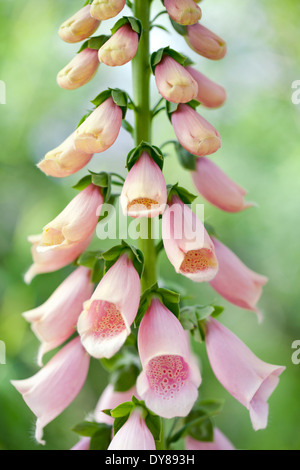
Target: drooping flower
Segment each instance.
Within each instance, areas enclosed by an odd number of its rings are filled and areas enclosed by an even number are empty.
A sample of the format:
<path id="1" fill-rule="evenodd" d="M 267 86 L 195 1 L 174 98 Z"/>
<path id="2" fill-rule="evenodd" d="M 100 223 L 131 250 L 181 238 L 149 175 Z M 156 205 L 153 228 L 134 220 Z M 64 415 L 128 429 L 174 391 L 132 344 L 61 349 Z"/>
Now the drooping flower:
<path id="1" fill-rule="evenodd" d="M 207 323 L 206 342 L 207 352 L 211 366 L 218 380 L 231 395 L 249 410 L 253 428 L 257 430 L 266 428 L 268 419 L 268 405 L 267 401 L 279 383 L 279 376 L 284 372 L 285 368 L 263 362 L 253 354 L 251 350 L 236 336 L 221 324 L 214 319 L 210 319 Z"/>
<path id="2" fill-rule="evenodd" d="M 198 396 L 198 388 L 202 382 L 199 370 L 191 353 L 188 338 L 179 321 L 158 299 L 154 298 L 141 323 L 138 336 L 138 347 L 143 369 L 137 381 L 137 392 L 145 402 L 147 407 L 155 413 L 165 418 L 172 418 L 178 416 L 187 416 L 191 410 Z"/>
<path id="3" fill-rule="evenodd" d="M 156 450 L 155 442 L 152 434 L 148 428 L 142 415 L 142 410 L 135 409 L 129 418 L 126 422 L 116 434 L 113 439 L 108 449 L 109 450 Z"/>
<path id="4" fill-rule="evenodd" d="M 97 50 L 88 48 L 86 48 L 79 53 L 72 59 L 70 63 L 63 68 L 57 75 L 57 82 L 60 87 L 69 90 L 73 90 L 78 88 L 88 83 L 95 75 L 99 67 L 98 52 Z"/>
<path id="5" fill-rule="evenodd" d="M 195 99 L 203 105 L 208 108 L 217 108 L 223 105 L 227 98 L 226 90 L 224 88 L 208 78 L 197 70 L 189 66 L 185 68 L 189 73 L 195 80 L 198 86 L 198 93 Z"/>
<path id="6" fill-rule="evenodd" d="M 256 205 L 250 202 L 249 203 L 245 202 L 244 198 L 247 192 L 233 181 L 216 165 L 210 160 L 207 158 L 203 157 L 196 160 L 196 171 L 192 172 L 192 178 L 195 186 L 199 193 L 210 203 L 224 211 L 235 213 Z"/>
<path id="7" fill-rule="evenodd" d="M 214 438 L 213 442 L 206 442 L 198 441 L 189 436 L 186 439 L 186 450 L 196 451 L 200 450 L 213 451 L 232 451 L 236 450 L 232 444 L 228 439 L 218 428 L 214 428 Z"/>
<path id="8" fill-rule="evenodd" d="M 101 21 L 107 20 L 116 16 L 122 11 L 126 3 L 126 0 L 94 0 L 91 5 L 91 10 L 90 12 L 93 17 Z"/>
<path id="9" fill-rule="evenodd" d="M 135 56 L 137 52 L 139 41 L 139 35 L 131 27 L 129 23 L 127 23 L 119 28 L 112 36 L 99 50 L 99 61 L 109 66 L 115 67 L 116 66 L 121 66 L 131 61 Z"/>
<path id="10" fill-rule="evenodd" d="M 24 400 L 28 406 L 37 417 L 35 437 L 38 442 L 43 445 L 46 443 L 42 440 L 43 434 L 43 428 L 64 411 L 79 393 L 86 379 L 88 371 L 90 359 L 80 342 L 80 338 L 76 338 L 65 346 L 49 361 L 45 367 L 32 377 L 26 380 L 12 381 L 12 385 L 22 394 Z"/>
<path id="11" fill-rule="evenodd" d="M 100 22 L 96 19 L 92 17 L 90 13 L 91 5 L 87 5 L 75 13 L 72 17 L 65 21 L 60 27 L 59 31 L 59 35 L 65 42 L 72 43 L 76 43 L 81 41 L 89 37 L 98 29 Z"/>
<path id="12" fill-rule="evenodd" d="M 120 107 L 116 105 L 111 97 L 110 97 L 95 109 L 92 113 L 79 127 L 75 132 L 74 143 L 76 150 L 82 151 L 88 153 L 100 153 L 106 150 L 114 144 L 119 134 L 122 123 L 122 111 Z"/>
<path id="13" fill-rule="evenodd" d="M 266 277 L 256 273 L 248 268 L 231 250 L 214 237 L 213 241 L 216 253 L 219 263 L 219 270 L 217 275 L 210 283 L 214 290 L 231 303 L 239 307 L 256 312 L 260 317 L 260 313 L 256 305 L 262 293 L 262 287 L 266 284 L 268 280 Z"/>
<path id="14" fill-rule="evenodd" d="M 73 133 L 60 145 L 46 154 L 43 160 L 37 165 L 41 171 L 43 171 L 46 175 L 58 178 L 63 178 L 75 173 L 80 170 L 89 163 L 93 155 L 79 150 L 76 150 L 74 146 L 74 141 L 75 133 Z"/>
<path id="15" fill-rule="evenodd" d="M 198 23 L 187 27 L 187 33 L 186 40 L 188 44 L 194 51 L 200 55 L 212 60 L 220 60 L 226 55 L 227 49 L 225 41 L 210 30 Z"/>
<path id="16" fill-rule="evenodd" d="M 149 155 L 147 152 L 143 152 L 138 160 L 131 169 L 123 186 L 120 201 L 124 215 L 127 215 L 133 217 L 154 217 L 162 214 L 166 206 L 167 200 L 167 191 L 165 179 L 159 167 Z"/>
<path id="17" fill-rule="evenodd" d="M 100 190 L 100 188 L 91 184 L 78 194 L 54 220 L 45 226 L 41 235 L 28 237 L 32 245 L 32 254 L 34 263 L 25 276 L 25 281 L 29 283 L 36 274 L 50 272 L 57 270 L 73 262 L 88 246 L 94 234 L 98 221 L 101 206 L 103 202 L 103 197 Z"/>
<path id="18" fill-rule="evenodd" d="M 162 60 L 155 68 L 155 78 L 157 87 L 161 95 L 168 101 L 176 103 L 186 103 L 196 98 L 198 91 L 198 86 L 195 80 L 187 70 L 169 55 L 165 54 Z"/>
<path id="19" fill-rule="evenodd" d="M 202 13 L 200 7 L 192 0 L 164 0 L 164 4 L 171 19 L 177 23 L 184 25 L 192 25 L 196 23 L 201 19 Z"/>
<path id="20" fill-rule="evenodd" d="M 221 139 L 217 130 L 193 109 L 188 105 L 184 104 L 180 104 L 175 112 L 172 113 L 171 120 L 177 138 L 180 143 L 187 151 L 196 156 L 203 157 L 215 153 L 221 146 Z"/>
<path id="21" fill-rule="evenodd" d="M 138 310 L 140 299 L 140 279 L 138 274 L 134 267 L 131 259 L 124 253 L 113 266 L 107 272 L 100 282 L 94 293 L 89 301 L 85 302 L 83 311 L 79 318 L 77 328 L 84 346 L 91 356 L 98 358 L 111 358 L 123 345 L 130 333 L 130 328 L 136 316 Z"/>
<path id="22" fill-rule="evenodd" d="M 38 357 L 38 364 L 42 367 L 42 359 L 44 354 L 61 345 L 73 334 L 84 302 L 89 299 L 93 291 L 93 285 L 91 282 L 91 274 L 90 270 L 84 267 L 79 267 L 58 287 L 47 301 L 41 306 L 29 311 L 23 313 L 24 318 L 31 323 L 33 332 L 41 342 Z"/>
<path id="23" fill-rule="evenodd" d="M 213 243 L 200 220 L 187 205 L 182 202 L 179 197 L 173 196 L 172 200 L 163 215 L 162 222 L 162 235 L 165 250 L 169 260 L 177 272 L 196 282 L 207 282 L 212 280 L 216 275 L 218 271 L 218 260 L 216 256 Z"/>

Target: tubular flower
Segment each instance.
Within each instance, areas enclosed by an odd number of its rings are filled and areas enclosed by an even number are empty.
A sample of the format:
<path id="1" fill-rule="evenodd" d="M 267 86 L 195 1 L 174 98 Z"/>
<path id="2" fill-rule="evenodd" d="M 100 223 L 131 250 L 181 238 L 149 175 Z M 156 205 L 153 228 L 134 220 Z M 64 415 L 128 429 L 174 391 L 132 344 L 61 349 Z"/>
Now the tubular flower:
<path id="1" fill-rule="evenodd" d="M 134 320 L 138 310 L 140 299 L 140 278 L 131 261 L 127 254 L 123 254 L 113 266 L 109 270 L 103 278 L 89 301 L 85 302 L 83 311 L 79 318 L 77 327 L 83 344 L 89 354 L 96 358 L 111 358 L 123 345 L 130 333 L 130 327 Z"/>
<path id="2" fill-rule="evenodd" d="M 108 450 L 156 450 L 155 442 L 153 436 L 148 428 L 142 415 L 142 410 L 136 409 L 132 413 L 128 420 L 126 422 L 113 438 Z"/>
<path id="3" fill-rule="evenodd" d="M 262 287 L 266 284 L 268 280 L 266 277 L 256 273 L 251 270 L 227 247 L 218 240 L 213 237 L 213 241 L 216 253 L 219 263 L 219 271 L 217 275 L 210 283 L 214 290 L 231 303 L 239 307 L 256 312 L 261 317 L 260 311 L 257 309 L 256 305 L 262 293 Z"/>
<path id="4" fill-rule="evenodd" d="M 254 430 L 257 430 L 266 428 L 268 419 L 268 405 L 267 401 L 279 383 L 279 376 L 284 372 L 285 367 L 276 366 L 264 362 L 257 358 L 247 346 L 236 336 L 221 324 L 214 319 L 210 319 L 207 323 L 206 344 L 209 360 L 214 373 L 219 381 L 230 394 L 244 406 L 249 410 L 252 423 Z"/>
<path id="5" fill-rule="evenodd" d="M 29 237 L 29 241 L 33 244 L 32 248 L 32 252 L 34 263 L 25 276 L 25 281 L 29 283 L 36 274 L 41 273 L 51 272 L 59 269 L 74 261 L 88 246 L 92 238 L 98 222 L 99 214 L 99 210 L 103 202 L 103 197 L 98 187 L 90 184 L 87 188 L 80 192 L 54 220 L 45 226 L 41 235 L 33 236 Z"/>
<path id="6" fill-rule="evenodd" d="M 99 50 L 99 61 L 109 66 L 115 67 L 116 66 L 121 66 L 131 61 L 135 56 L 137 52 L 139 41 L 139 35 L 131 27 L 129 23 L 128 23 L 118 29 L 112 36 Z"/>
<path id="7" fill-rule="evenodd" d="M 103 152 L 113 145 L 119 134 L 122 123 L 122 111 L 120 107 L 116 105 L 111 97 L 110 97 L 94 110 L 90 116 L 83 122 L 75 132 L 74 143 L 76 150 L 88 153 L 99 153 Z"/>
<path id="8" fill-rule="evenodd" d="M 233 181 L 216 165 L 210 160 L 204 157 L 197 159 L 196 166 L 196 171 L 192 172 L 192 178 L 197 191 L 209 202 L 220 209 L 224 211 L 235 213 L 256 205 L 250 202 L 249 203 L 245 202 L 244 198 L 247 192 Z"/>
<path id="9" fill-rule="evenodd" d="M 164 0 L 164 4 L 169 15 L 172 20 L 182 25 L 192 25 L 196 23 L 201 19 L 202 15 L 201 9 L 196 4 L 193 0 Z"/>
<path id="10" fill-rule="evenodd" d="M 236 450 L 232 444 L 228 439 L 218 428 L 214 428 L 214 438 L 213 442 L 204 442 L 198 441 L 189 436 L 186 439 L 186 450 L 197 451 L 197 450 L 218 451 L 232 451 Z"/>
<path id="11" fill-rule="evenodd" d="M 200 220 L 192 211 L 189 207 L 184 204 L 177 196 L 173 196 L 171 204 L 168 207 L 163 215 L 162 222 L 162 232 L 164 247 L 169 260 L 177 272 L 196 282 L 206 282 L 210 281 L 217 275 L 218 269 L 218 260 L 215 253 L 214 245 L 206 231 L 204 226 Z"/>
<path id="12" fill-rule="evenodd" d="M 98 51 L 94 49 L 86 48 L 74 57 L 69 64 L 64 67 L 57 75 L 57 82 L 60 87 L 69 90 L 73 90 L 78 88 L 88 83 L 95 75 L 100 64 L 98 58 Z"/>
<path id="13" fill-rule="evenodd" d="M 91 16 L 90 11 L 91 5 L 87 5 L 80 10 L 62 24 L 59 30 L 59 35 L 64 42 L 72 43 L 76 43 L 81 41 L 89 37 L 98 29 L 100 22 L 96 19 Z"/>
<path id="14" fill-rule="evenodd" d="M 82 305 L 92 295 L 93 289 L 93 285 L 91 282 L 91 271 L 84 267 L 79 267 L 61 284 L 44 304 L 37 308 L 23 313 L 24 318 L 31 323 L 33 332 L 42 343 L 39 350 L 38 359 L 38 364 L 42 367 L 42 359 L 44 354 L 61 345 L 74 333 L 78 318 L 82 310 Z"/>
<path id="15" fill-rule="evenodd" d="M 126 4 L 126 0 L 94 0 L 91 5 L 90 14 L 95 18 L 102 21 L 112 18 L 118 15 L 122 11 Z"/>
<path id="16" fill-rule="evenodd" d="M 167 191 L 165 179 L 159 167 L 149 155 L 147 152 L 143 152 L 138 161 L 134 164 L 127 177 L 123 187 L 120 200 L 124 215 L 127 215 L 135 218 L 140 217 L 155 217 L 164 212 L 167 201 Z"/>
<path id="17" fill-rule="evenodd" d="M 198 86 L 195 80 L 187 70 L 175 60 L 166 54 L 160 63 L 155 67 L 155 78 L 157 87 L 161 95 L 168 101 L 176 103 L 186 103 L 196 98 L 198 91 Z"/>
<path id="18" fill-rule="evenodd" d="M 195 80 L 198 86 L 198 93 L 195 100 L 199 101 L 203 105 L 208 108 L 217 108 L 223 105 L 227 98 L 226 90 L 221 86 L 214 82 L 198 71 L 192 67 L 189 66 L 185 68 L 189 73 Z"/>
<path id="19" fill-rule="evenodd" d="M 201 24 L 194 24 L 196 25 L 187 26 L 187 33 L 186 40 L 188 44 L 194 51 L 200 55 L 212 60 L 219 60 L 225 57 L 227 51 L 226 42 L 221 38 Z"/>
<path id="20" fill-rule="evenodd" d="M 215 153 L 221 146 L 221 139 L 219 134 L 216 129 L 194 110 L 188 105 L 184 104 L 180 104 L 175 112 L 173 112 L 171 119 L 176 136 L 181 145 L 189 152 L 194 155 L 201 157 Z"/>
<path id="21" fill-rule="evenodd" d="M 48 362 L 46 366 L 35 375 L 29 379 L 11 382 L 14 387 L 22 394 L 24 400 L 28 406 L 37 417 L 35 437 L 38 442 L 43 445 L 46 443 L 42 440 L 43 434 L 43 428 L 64 411 L 79 393 L 86 379 L 88 371 L 90 358 L 86 353 L 80 342 L 80 338 L 75 338 L 63 348 Z"/>
<path id="22" fill-rule="evenodd" d="M 74 141 L 75 133 L 74 133 L 66 139 L 61 145 L 47 153 L 42 161 L 37 165 L 41 171 L 43 171 L 46 175 L 59 178 L 65 177 L 75 173 L 80 170 L 89 163 L 93 155 L 79 150 L 76 150 L 74 146 Z"/>
<path id="23" fill-rule="evenodd" d="M 138 336 L 138 347 L 143 370 L 137 381 L 137 392 L 145 402 L 147 407 L 155 413 L 165 418 L 172 418 L 178 416 L 187 416 L 191 410 L 198 396 L 198 388 L 201 383 L 200 372 L 191 353 L 188 338 L 179 321 L 159 300 L 154 298 L 141 323 Z"/>

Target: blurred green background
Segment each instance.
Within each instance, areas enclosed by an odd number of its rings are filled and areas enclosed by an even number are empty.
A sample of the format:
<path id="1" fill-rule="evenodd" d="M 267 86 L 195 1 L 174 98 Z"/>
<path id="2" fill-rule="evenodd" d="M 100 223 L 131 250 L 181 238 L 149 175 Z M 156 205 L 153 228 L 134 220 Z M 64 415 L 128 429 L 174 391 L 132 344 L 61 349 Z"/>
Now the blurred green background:
<path id="1" fill-rule="evenodd" d="M 202 1 L 203 23 L 228 41 L 228 56 L 222 62 L 210 62 L 190 52 L 183 38 L 169 35 L 157 29 L 153 31 L 153 50 L 168 44 L 194 58 L 199 69 L 228 89 L 228 102 L 221 110 L 201 110 L 202 114 L 221 132 L 223 147 L 212 159 L 249 192 L 249 200 L 255 200 L 260 207 L 233 216 L 205 204 L 205 219 L 216 228 L 219 237 L 253 269 L 270 277 L 260 304 L 265 317 L 264 324 L 258 326 L 255 314 L 238 309 L 218 298 L 210 286 L 193 284 L 182 277 L 178 277 L 163 254 L 160 261 L 160 276 L 166 282 L 179 284 L 200 303 L 215 301 L 227 307 L 221 320 L 243 339 L 260 358 L 274 364 L 286 365 L 287 369 L 270 401 L 269 427 L 256 433 L 252 430 L 248 412 L 222 389 L 209 369 L 204 346 L 198 348 L 202 358 L 203 377 L 202 398 L 226 398 L 224 412 L 215 421 L 239 449 L 300 449 L 299 405 L 300 387 L 300 367 L 292 364 L 292 342 L 300 337 L 299 287 L 300 283 L 299 241 L 300 107 L 291 103 L 292 82 L 300 78 L 300 43 L 299 36 L 300 4 L 298 0 L 228 0 Z M 59 144 L 71 133 L 81 117 L 89 107 L 89 101 L 108 86 L 117 86 L 130 91 L 130 65 L 112 70 L 102 65 L 95 79 L 84 88 L 74 91 L 61 90 L 56 84 L 56 74 L 73 56 L 79 46 L 62 43 L 57 34 L 58 25 L 83 5 L 81 1 L 42 0 L 0 0 L 0 78 L 7 86 L 6 105 L 0 105 L 1 141 L 0 204 L 1 209 L 0 266 L 0 339 L 6 343 L 7 350 L 6 365 L 0 365 L 0 449 L 41 449 L 33 439 L 34 417 L 19 395 L 10 384 L 10 380 L 27 378 L 38 370 L 35 362 L 38 343 L 21 313 L 44 302 L 71 269 L 37 277 L 29 287 L 23 283 L 23 275 L 31 262 L 30 249 L 26 236 L 36 233 L 62 209 L 76 193 L 71 187 L 82 174 L 60 181 L 47 177 L 34 166 L 47 151 Z M 79 396 L 67 410 L 45 429 L 46 449 L 68 449 L 78 440 L 70 429 L 92 411 L 106 382 L 106 375 L 97 361 L 92 361 L 88 380 Z M 125 157 L 133 145 L 128 133 L 122 130 L 117 142 L 106 154 L 96 155 L 88 168 L 117 171 L 125 175 Z M 193 192 L 190 175 L 182 171 L 175 157 L 170 155 L 166 162 L 166 177 L 169 183 L 179 181 Z M 175 135 L 164 114 L 160 114 L 154 125 L 153 141 L 157 146 Z M 114 20 L 101 25 L 101 32 L 107 31 L 114 24 Z M 111 246 L 96 239 L 94 243 L 100 248 Z M 158 12 L 161 7 L 160 0 L 154 0 L 154 7 Z M 169 25 L 164 16 L 160 23 Z M 153 103 L 157 94 L 153 86 Z"/>

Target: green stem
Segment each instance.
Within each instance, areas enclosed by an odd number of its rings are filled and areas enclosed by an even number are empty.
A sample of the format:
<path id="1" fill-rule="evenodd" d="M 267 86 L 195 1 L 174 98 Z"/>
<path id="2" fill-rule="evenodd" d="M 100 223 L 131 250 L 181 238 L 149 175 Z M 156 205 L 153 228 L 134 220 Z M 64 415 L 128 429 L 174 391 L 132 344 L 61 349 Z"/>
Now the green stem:
<path id="1" fill-rule="evenodd" d="M 135 113 L 135 144 L 138 145 L 143 141 L 151 143 L 151 128 L 152 116 L 150 104 L 150 79 L 151 75 L 150 60 L 150 10 L 151 0 L 135 0 L 134 11 L 135 17 L 141 21 L 143 30 L 140 40 L 138 51 L 132 63 L 134 100 L 136 106 Z M 157 256 L 154 241 L 151 237 L 151 219 L 148 220 L 148 239 L 140 239 L 139 246 L 144 254 L 145 260 L 145 268 L 142 280 L 142 289 L 143 291 L 155 283 L 157 278 L 156 274 Z"/>

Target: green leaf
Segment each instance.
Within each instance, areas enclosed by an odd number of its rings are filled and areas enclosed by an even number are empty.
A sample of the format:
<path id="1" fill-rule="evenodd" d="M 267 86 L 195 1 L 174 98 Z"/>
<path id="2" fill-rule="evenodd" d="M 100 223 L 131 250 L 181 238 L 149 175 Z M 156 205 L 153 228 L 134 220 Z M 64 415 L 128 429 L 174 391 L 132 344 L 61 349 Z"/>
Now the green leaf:
<path id="1" fill-rule="evenodd" d="M 111 383 L 113 384 L 115 392 L 125 392 L 131 389 L 136 383 L 137 378 L 140 373 L 140 369 L 134 364 L 129 364 L 115 371 L 111 376 Z"/>
<path id="2" fill-rule="evenodd" d="M 157 283 L 156 283 L 144 292 L 141 298 L 140 304 L 137 315 L 135 321 L 135 327 L 137 328 L 140 324 L 145 314 L 151 303 L 153 297 L 158 297 L 165 306 L 177 317 L 179 316 L 180 308 L 179 310 L 180 294 L 164 288 L 160 288 Z"/>
<path id="3" fill-rule="evenodd" d="M 99 251 L 87 251 L 83 253 L 82 254 L 77 260 L 77 265 L 87 267 L 85 268 L 93 269 L 96 261 L 102 257 L 102 253 Z"/>
<path id="4" fill-rule="evenodd" d="M 134 31 L 140 36 L 141 36 L 142 30 L 142 26 L 141 22 L 137 18 L 124 16 L 124 17 L 117 21 L 117 22 L 113 27 L 111 30 L 112 34 L 114 34 L 123 26 L 128 23 L 129 23 L 133 31 Z"/>
<path id="5" fill-rule="evenodd" d="M 186 169 L 191 171 L 195 171 L 196 167 L 197 157 L 189 152 L 181 146 L 181 144 L 177 142 L 174 146 L 175 146 L 175 150 L 182 167 Z"/>
<path id="6" fill-rule="evenodd" d="M 110 97 L 111 97 L 111 90 L 109 89 L 102 92 L 95 98 L 90 102 L 96 107 L 100 106 L 100 105 Z"/>
<path id="7" fill-rule="evenodd" d="M 187 27 L 183 25 L 181 25 L 177 23 L 171 19 L 170 20 L 173 27 L 177 33 L 183 36 L 187 36 Z"/>
<path id="8" fill-rule="evenodd" d="M 179 319 L 184 329 L 190 331 L 197 342 L 201 342 L 205 340 L 205 325 L 204 321 L 210 316 L 218 316 L 223 312 L 224 308 L 222 307 L 211 305 L 204 306 L 200 305 L 195 305 L 193 306 L 185 307 L 181 309 Z"/>
<path id="9" fill-rule="evenodd" d="M 142 154 L 143 152 L 147 152 L 150 157 L 154 160 L 161 170 L 163 169 L 164 159 L 163 154 L 159 148 L 146 142 L 142 141 L 139 145 L 130 151 L 127 157 L 127 167 L 129 172 L 131 169 L 138 160 Z"/>
<path id="10" fill-rule="evenodd" d="M 86 176 L 82 178 L 79 182 L 74 185 L 73 188 L 74 189 L 81 191 L 83 190 L 91 184 L 92 180 L 91 176 L 90 175 L 86 175 Z"/>
<path id="11" fill-rule="evenodd" d="M 98 431 L 91 437 L 90 448 L 91 451 L 100 450 L 107 450 L 110 444 L 111 440 L 111 427 L 106 428 L 108 429 L 103 429 Z"/>
<path id="12" fill-rule="evenodd" d="M 74 432 L 84 437 L 92 437 L 96 432 L 105 430 L 109 429 L 111 433 L 111 426 L 106 425 L 108 424 L 93 422 L 85 421 L 76 425 L 72 430 Z"/>
<path id="13" fill-rule="evenodd" d="M 119 418 L 115 418 L 113 426 L 113 429 L 114 437 L 118 431 L 122 428 L 125 423 L 126 423 L 130 416 L 130 412 L 128 415 Z"/>
<path id="14" fill-rule="evenodd" d="M 82 52 L 83 50 L 87 48 L 91 49 L 98 50 L 105 44 L 110 37 L 111 36 L 103 35 L 99 35 L 101 36 L 97 36 L 89 38 L 87 41 L 85 41 L 79 50 L 78 53 Z"/>
<path id="15" fill-rule="evenodd" d="M 184 188 L 179 186 L 178 187 L 178 183 L 174 185 L 168 185 L 167 190 L 168 188 L 168 201 L 169 203 L 174 195 L 175 195 L 179 197 L 184 204 L 191 204 L 197 197 Z"/>
<path id="16" fill-rule="evenodd" d="M 165 47 L 160 49 L 152 54 L 151 59 L 151 66 L 153 74 L 155 73 L 155 69 L 158 64 L 160 63 L 163 58 L 164 55 L 168 55 L 181 65 L 185 67 L 194 63 L 186 56 L 174 50 L 169 47 Z"/>
<path id="17" fill-rule="evenodd" d="M 148 415 L 146 417 L 145 421 L 148 428 L 152 434 L 154 438 L 155 441 L 161 441 L 162 427 L 162 421 L 161 417 L 158 416 L 149 412 L 148 411 Z"/>
<path id="18" fill-rule="evenodd" d="M 144 267 L 144 257 L 142 252 L 138 249 L 133 246 L 128 244 L 123 240 L 121 245 L 116 246 L 103 253 L 102 256 L 106 263 L 106 271 L 112 267 L 115 262 L 119 259 L 119 257 L 125 253 L 127 253 L 132 260 L 134 267 L 137 271 L 140 277 L 142 276 Z"/>
<path id="19" fill-rule="evenodd" d="M 111 416 L 114 418 L 120 418 L 126 416 L 131 413 L 132 409 L 134 408 L 134 404 L 131 402 L 126 402 L 121 404 L 112 410 L 111 411 Z"/>
<path id="20" fill-rule="evenodd" d="M 171 117 L 174 112 L 177 111 L 179 104 L 166 101 L 166 111 L 169 119 L 171 122 Z"/>

